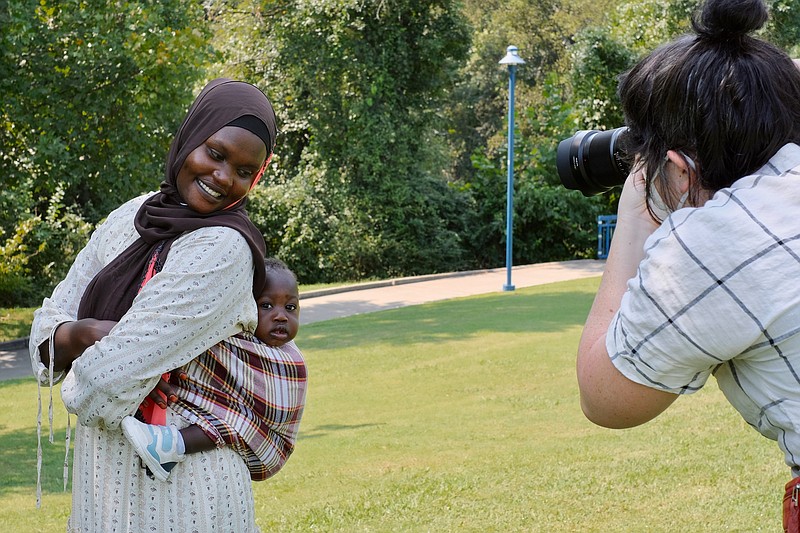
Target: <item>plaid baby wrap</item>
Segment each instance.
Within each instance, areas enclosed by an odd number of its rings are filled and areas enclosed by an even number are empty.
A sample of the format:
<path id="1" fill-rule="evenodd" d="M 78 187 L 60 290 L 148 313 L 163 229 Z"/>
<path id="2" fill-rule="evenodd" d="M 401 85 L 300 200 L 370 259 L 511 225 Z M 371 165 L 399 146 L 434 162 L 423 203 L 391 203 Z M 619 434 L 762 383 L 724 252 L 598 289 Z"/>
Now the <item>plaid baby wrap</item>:
<path id="1" fill-rule="evenodd" d="M 241 333 L 215 345 L 184 367 L 189 380 L 173 380 L 171 384 L 176 388 L 179 399 L 171 408 L 191 423 L 197 425 L 219 446 L 229 445 L 242 456 L 247 464 L 252 480 L 258 481 L 269 478 L 281 469 L 293 451 L 305 402 L 307 378 L 305 364 L 301 353 L 293 341 L 279 347 L 268 346 L 249 333 Z"/>

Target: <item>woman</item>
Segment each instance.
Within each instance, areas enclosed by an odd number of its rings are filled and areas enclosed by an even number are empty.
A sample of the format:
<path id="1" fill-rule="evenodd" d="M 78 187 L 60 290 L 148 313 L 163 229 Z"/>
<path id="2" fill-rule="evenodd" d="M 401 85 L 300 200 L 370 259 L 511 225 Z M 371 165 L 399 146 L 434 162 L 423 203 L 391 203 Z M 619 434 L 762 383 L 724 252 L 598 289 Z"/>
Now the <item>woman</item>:
<path id="1" fill-rule="evenodd" d="M 263 238 L 247 217 L 244 207 L 247 195 L 263 173 L 276 142 L 275 116 L 267 97 L 253 85 L 219 78 L 208 84 L 193 103 L 170 148 L 161 191 L 131 200 L 110 214 L 77 257 L 68 274 L 34 316 L 30 346 L 34 370 L 41 383 L 63 380 L 62 397 L 69 411 L 77 414 L 72 509 L 68 532 L 211 531 L 256 532 L 251 481 L 246 465 L 232 448 L 220 448 L 189 457 L 167 484 L 150 479 L 119 427 L 123 417 L 132 414 L 154 388 L 162 374 L 183 365 L 219 341 L 242 331 L 255 331 L 258 311 L 252 294 L 260 294 L 265 279 Z M 182 427 L 188 424 L 168 409 L 166 422 Z"/>
<path id="2" fill-rule="evenodd" d="M 800 71 L 783 51 L 750 35 L 765 23 L 768 13 L 762 0 L 708 0 L 693 25 L 694 32 L 657 49 L 622 77 L 619 89 L 636 164 L 623 189 L 616 228 L 604 275 L 580 342 L 577 364 L 582 409 L 589 419 L 602 426 L 622 429 L 647 422 L 669 407 L 680 395 L 696 392 L 713 372 L 728 400 L 755 429 L 777 442 L 794 477 L 800 476 L 800 288 L 800 111 Z"/>

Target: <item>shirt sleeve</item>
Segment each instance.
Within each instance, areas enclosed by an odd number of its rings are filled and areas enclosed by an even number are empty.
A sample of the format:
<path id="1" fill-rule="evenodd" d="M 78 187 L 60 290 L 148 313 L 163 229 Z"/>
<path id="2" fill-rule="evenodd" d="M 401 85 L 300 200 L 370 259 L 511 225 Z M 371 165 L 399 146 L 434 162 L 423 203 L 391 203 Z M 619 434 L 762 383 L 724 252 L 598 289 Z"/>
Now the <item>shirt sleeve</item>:
<path id="1" fill-rule="evenodd" d="M 62 398 L 69 411 L 77 414 L 81 423 L 90 426 L 117 427 L 124 416 L 130 415 L 153 388 L 162 374 L 183 365 L 219 341 L 243 330 L 253 331 L 258 317 L 252 292 L 254 266 L 251 252 L 243 237 L 232 228 L 210 227 L 194 231 L 174 241 L 162 270 L 148 282 L 134 301 L 132 307 L 107 336 L 85 351 L 74 363 L 62 386 Z"/>
<path id="2" fill-rule="evenodd" d="M 96 228 L 85 247 L 77 255 L 65 278 L 57 285 L 50 297 L 44 299 L 41 307 L 35 311 L 29 342 L 29 349 L 33 371 L 40 383 L 45 384 L 50 380 L 49 370 L 41 361 L 39 346 L 44 342 L 51 340 L 56 328 L 62 323 L 76 320 L 79 305 L 85 289 L 97 273 L 113 258 L 135 241 L 138 236 L 132 223 L 133 216 L 146 197 L 146 195 L 128 202 L 110 214 L 105 221 Z M 64 378 L 66 372 L 57 372 L 52 377 L 54 383 Z"/>
<path id="3" fill-rule="evenodd" d="M 647 241 L 645 258 L 640 265 L 636 276 L 628 282 L 628 289 L 607 333 L 606 346 L 613 364 L 627 378 L 643 385 L 678 394 L 693 393 L 700 389 L 717 366 L 745 351 L 759 338 L 762 330 L 752 319 L 754 306 L 763 304 L 758 301 L 761 295 L 747 271 L 736 265 L 725 250 L 710 243 L 708 221 L 698 220 L 693 224 L 683 220 L 668 219 Z"/>

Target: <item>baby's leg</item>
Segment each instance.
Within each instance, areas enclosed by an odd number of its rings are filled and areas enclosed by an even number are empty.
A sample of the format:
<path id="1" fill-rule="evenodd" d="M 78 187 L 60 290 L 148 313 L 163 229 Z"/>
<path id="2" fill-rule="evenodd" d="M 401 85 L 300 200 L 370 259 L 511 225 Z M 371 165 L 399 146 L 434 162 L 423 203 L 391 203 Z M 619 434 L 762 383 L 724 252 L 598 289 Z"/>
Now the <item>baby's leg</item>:
<path id="1" fill-rule="evenodd" d="M 186 454 L 196 453 L 211 450 L 216 448 L 216 444 L 198 425 L 191 425 L 179 431 L 183 440 Z"/>

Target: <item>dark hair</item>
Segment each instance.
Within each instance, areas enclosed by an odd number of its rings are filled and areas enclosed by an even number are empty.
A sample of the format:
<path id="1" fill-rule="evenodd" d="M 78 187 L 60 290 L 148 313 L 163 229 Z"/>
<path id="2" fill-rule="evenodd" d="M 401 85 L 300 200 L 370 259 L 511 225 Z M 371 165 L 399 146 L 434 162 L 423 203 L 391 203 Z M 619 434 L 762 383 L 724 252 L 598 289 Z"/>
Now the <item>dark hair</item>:
<path id="1" fill-rule="evenodd" d="M 786 53 L 774 45 L 749 35 L 764 25 L 769 14 L 763 0 L 708 0 L 692 22 L 694 34 L 686 35 L 656 49 L 620 78 L 619 93 L 630 134 L 628 151 L 638 156 L 647 180 L 648 204 L 651 204 L 653 179 L 664 179 L 664 161 L 668 150 L 682 151 L 694 159 L 698 176 L 689 195 L 690 202 L 696 203 L 701 188 L 714 192 L 759 169 L 785 144 L 800 141 L 800 70 Z M 664 198 L 668 206 L 674 207 L 675 198 Z"/>
<path id="2" fill-rule="evenodd" d="M 290 274 L 297 284 L 297 279 L 295 273 L 288 267 L 286 263 L 277 258 L 273 257 L 269 257 L 265 259 L 265 268 L 267 276 L 272 272 L 282 271 Z"/>

